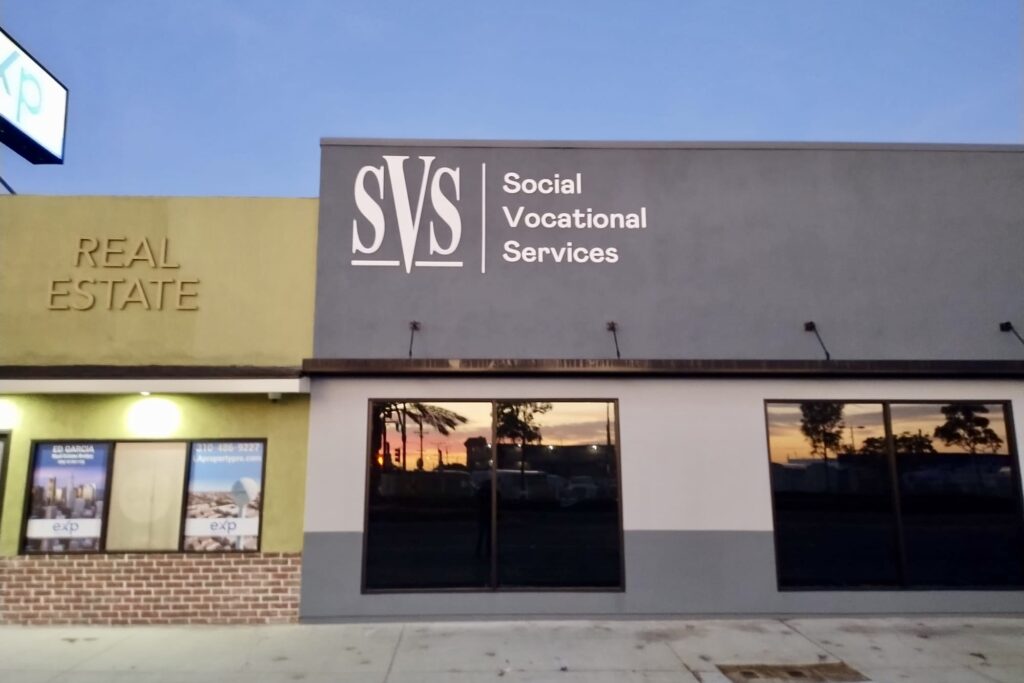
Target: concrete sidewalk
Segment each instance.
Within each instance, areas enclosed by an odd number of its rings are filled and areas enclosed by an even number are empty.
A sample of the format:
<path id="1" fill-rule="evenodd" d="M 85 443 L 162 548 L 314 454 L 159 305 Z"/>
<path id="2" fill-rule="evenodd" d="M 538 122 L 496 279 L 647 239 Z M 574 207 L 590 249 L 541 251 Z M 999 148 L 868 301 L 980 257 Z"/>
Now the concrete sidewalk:
<path id="1" fill-rule="evenodd" d="M 795 619 L 791 620 L 543 621 L 317 625 L 240 627 L 0 627 L 0 680 L 4 683 L 158 683 L 294 683 L 473 683 L 484 681 L 581 683 L 684 682 L 864 680 L 891 683 L 1024 683 L 1024 618 L 964 618 Z M 865 677 L 822 679 L 814 669 L 798 670 L 795 666 L 824 664 L 833 671 L 842 661 Z M 785 670 L 755 669 L 756 665 L 788 665 Z M 744 669 L 730 672 L 727 665 L 742 665 Z"/>

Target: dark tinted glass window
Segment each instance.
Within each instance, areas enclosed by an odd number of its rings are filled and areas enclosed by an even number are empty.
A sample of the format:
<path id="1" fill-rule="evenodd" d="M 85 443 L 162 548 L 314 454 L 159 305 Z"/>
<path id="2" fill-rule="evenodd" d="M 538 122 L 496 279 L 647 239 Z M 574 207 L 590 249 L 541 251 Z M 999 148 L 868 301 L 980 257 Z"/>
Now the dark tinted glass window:
<path id="1" fill-rule="evenodd" d="M 619 589 L 622 585 L 622 543 L 615 401 L 421 402 L 390 400 L 372 402 L 364 583 L 367 590 L 546 588 Z"/>
<path id="2" fill-rule="evenodd" d="M 491 573 L 491 474 L 492 404 L 488 402 L 423 403 L 421 402 L 372 402 L 367 524 L 365 582 L 368 589 L 488 587 Z"/>
<path id="3" fill-rule="evenodd" d="M 1015 470 L 1007 440 L 1006 420 L 1002 404 L 951 403 L 947 404 L 892 404 L 891 409 L 909 584 L 925 586 L 1000 586 L 1024 584 L 1024 539 Z"/>
<path id="4" fill-rule="evenodd" d="M 881 586 L 898 584 L 900 578 L 897 535 L 882 405 L 816 401 L 790 404 L 769 404 L 767 409 L 778 572 L 780 585 L 787 587 L 814 586 Z"/>
<path id="5" fill-rule="evenodd" d="M 621 544 L 618 497 L 619 487 L 615 435 L 615 405 L 610 402 L 520 402 L 498 402 L 496 406 L 498 586 L 516 587 L 615 587 L 621 584 Z"/>

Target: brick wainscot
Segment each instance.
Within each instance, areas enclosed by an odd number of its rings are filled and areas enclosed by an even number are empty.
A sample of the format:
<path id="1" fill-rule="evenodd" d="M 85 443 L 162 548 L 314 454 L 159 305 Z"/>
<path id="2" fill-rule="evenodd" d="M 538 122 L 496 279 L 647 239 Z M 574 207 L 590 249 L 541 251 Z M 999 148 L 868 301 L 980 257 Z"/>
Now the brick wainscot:
<path id="1" fill-rule="evenodd" d="M 202 553 L 71 554 L 0 557 L 0 624 L 50 625 L 73 624 L 254 624 L 289 623 L 297 622 L 302 555 L 279 553 Z"/>

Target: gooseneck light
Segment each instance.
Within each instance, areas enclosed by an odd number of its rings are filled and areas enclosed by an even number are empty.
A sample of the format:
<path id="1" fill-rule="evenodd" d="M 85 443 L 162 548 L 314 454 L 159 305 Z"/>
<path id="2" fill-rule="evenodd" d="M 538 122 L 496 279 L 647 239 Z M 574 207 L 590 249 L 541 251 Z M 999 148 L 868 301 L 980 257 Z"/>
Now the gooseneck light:
<path id="1" fill-rule="evenodd" d="M 815 321 L 808 321 L 804 323 L 804 330 L 807 332 L 813 332 L 825 355 L 825 360 L 827 361 L 831 360 L 831 356 L 822 339 L 817 329 Z"/>
<path id="2" fill-rule="evenodd" d="M 616 354 L 616 358 L 621 359 L 621 355 L 619 345 L 617 338 L 617 331 L 618 327 L 616 321 L 608 321 L 606 324 L 606 330 L 612 333 L 613 338 L 615 347 Z"/>
<path id="3" fill-rule="evenodd" d="M 1009 321 L 1004 321 L 999 324 L 1000 331 L 1012 333 L 1023 345 L 1024 343 L 1024 339 L 1016 329 L 1013 324 Z"/>

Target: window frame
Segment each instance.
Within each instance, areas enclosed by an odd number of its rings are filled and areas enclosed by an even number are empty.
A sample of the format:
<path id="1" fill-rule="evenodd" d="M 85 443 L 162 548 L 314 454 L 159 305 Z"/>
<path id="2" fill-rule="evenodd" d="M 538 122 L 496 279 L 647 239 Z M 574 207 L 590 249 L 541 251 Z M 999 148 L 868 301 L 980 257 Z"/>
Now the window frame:
<path id="1" fill-rule="evenodd" d="M 473 593 L 477 594 L 514 593 L 622 593 L 626 592 L 625 551 L 623 516 L 623 499 L 620 409 L 618 398 L 526 398 L 518 397 L 484 398 L 461 397 L 455 398 L 395 397 L 369 397 L 367 401 L 367 410 L 365 442 L 362 454 L 364 470 L 364 488 L 360 592 L 364 595 L 395 594 L 434 594 Z M 371 455 L 374 408 L 374 403 L 395 401 L 413 403 L 489 403 L 491 407 L 491 520 L 491 548 L 489 585 L 485 587 L 415 588 L 368 588 L 367 583 L 367 554 L 369 530 Z M 497 404 L 507 402 L 594 403 L 608 403 L 614 406 L 615 463 L 617 478 L 617 516 L 619 555 L 619 583 L 615 586 L 589 587 L 584 586 L 560 587 L 498 586 L 497 490 Z"/>
<path id="2" fill-rule="evenodd" d="M 33 556 L 51 554 L 63 556 L 141 554 L 168 554 L 229 555 L 262 552 L 266 475 L 268 455 L 268 439 L 264 437 L 251 438 L 243 437 L 219 437 L 215 438 L 107 439 L 31 439 L 30 444 L 30 455 L 24 490 L 23 510 L 18 541 L 18 556 Z M 105 479 L 106 500 L 102 517 L 101 535 L 96 550 L 52 553 L 30 551 L 26 549 L 28 523 L 30 519 L 33 476 L 35 472 L 39 445 L 58 444 L 108 444 L 110 448 Z M 255 549 L 206 551 L 185 549 L 185 523 L 187 519 L 187 500 L 191 474 L 192 450 L 196 442 L 208 443 L 239 442 L 261 443 L 263 450 L 263 459 L 261 465 L 261 499 L 257 543 Z M 106 544 L 114 465 L 117 455 L 116 445 L 121 443 L 185 443 L 186 451 L 177 549 L 173 550 L 154 550 L 148 549 L 107 551 Z"/>
<path id="3" fill-rule="evenodd" d="M 12 430 L 0 430 L 0 440 L 3 444 L 2 452 L 0 450 L 0 523 L 2 523 L 3 517 L 7 478 L 8 464 L 11 458 L 11 444 L 13 440 Z"/>
<path id="4" fill-rule="evenodd" d="M 1017 444 L 1011 399 L 911 399 L 829 398 L 764 398 L 763 405 L 767 459 L 766 463 L 771 503 L 773 550 L 773 563 L 775 567 L 776 591 L 783 592 L 893 592 L 918 591 L 922 592 L 975 591 L 1022 591 L 1024 583 L 1011 585 L 922 585 L 909 583 L 906 541 L 900 495 L 897 460 L 893 435 L 891 407 L 895 405 L 948 405 L 953 403 L 999 406 L 1003 411 L 1006 441 L 1015 498 L 1015 514 L 1024 529 L 1024 483 L 1021 478 L 1022 466 Z M 779 562 L 779 544 L 776 496 L 771 476 L 771 446 L 769 406 L 774 405 L 797 405 L 811 402 L 831 402 L 843 404 L 878 404 L 882 410 L 886 444 L 885 454 L 888 466 L 890 491 L 893 501 L 894 524 L 897 540 L 897 558 L 900 582 L 894 585 L 834 586 L 782 586 Z"/>

